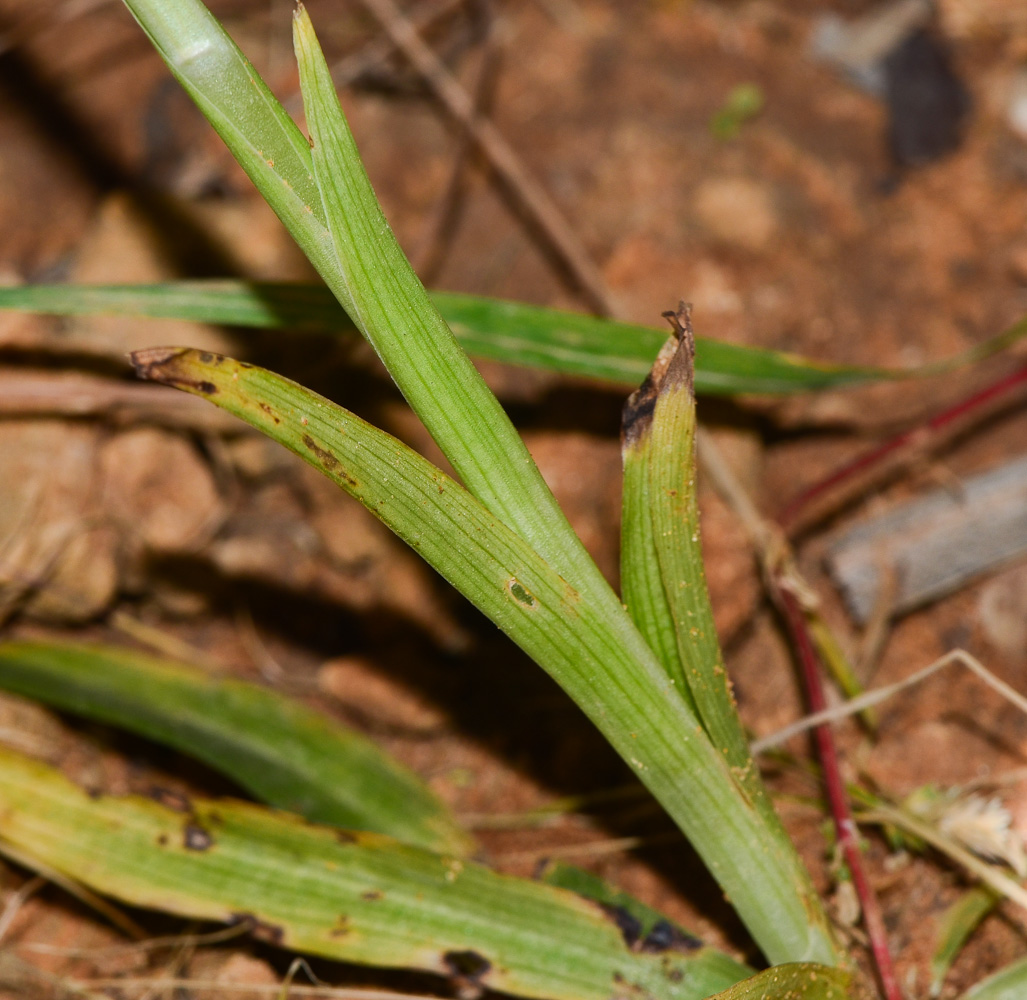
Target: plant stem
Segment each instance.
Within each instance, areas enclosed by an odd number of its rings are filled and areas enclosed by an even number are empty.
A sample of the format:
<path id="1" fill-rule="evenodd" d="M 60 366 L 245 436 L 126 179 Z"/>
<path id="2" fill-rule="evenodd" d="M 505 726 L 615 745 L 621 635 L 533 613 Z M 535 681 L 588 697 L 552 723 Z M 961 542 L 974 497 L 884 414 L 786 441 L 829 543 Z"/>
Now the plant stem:
<path id="1" fill-rule="evenodd" d="M 741 519 L 760 560 L 768 593 L 781 610 L 799 658 L 808 700 L 813 712 L 821 711 L 827 706 L 820 675 L 820 665 L 800 597 L 806 586 L 794 566 L 790 549 L 779 526 L 763 518 L 707 434 L 699 433 L 698 440 L 703 469 L 711 476 L 716 488 Z M 875 964 L 885 1000 L 901 1000 L 893 969 L 893 963 L 879 906 L 863 866 L 856 827 L 853 822 L 839 768 L 837 749 L 829 725 L 816 727 L 814 735 L 821 764 L 831 812 L 861 906 Z"/>
<path id="2" fill-rule="evenodd" d="M 864 923 L 868 934 L 883 997 L 887 1000 L 902 1000 L 895 974 L 883 919 L 878 902 L 863 865 L 858 831 L 852 816 L 839 766 L 836 747 L 830 725 L 817 726 L 813 733 L 821 763 L 826 792 L 838 839 L 843 851 L 863 912 Z M 791 635 L 800 663 L 810 709 L 815 712 L 823 711 L 827 706 L 821 678 L 819 659 L 813 646 L 799 600 L 783 580 L 778 578 L 775 596 Z"/>

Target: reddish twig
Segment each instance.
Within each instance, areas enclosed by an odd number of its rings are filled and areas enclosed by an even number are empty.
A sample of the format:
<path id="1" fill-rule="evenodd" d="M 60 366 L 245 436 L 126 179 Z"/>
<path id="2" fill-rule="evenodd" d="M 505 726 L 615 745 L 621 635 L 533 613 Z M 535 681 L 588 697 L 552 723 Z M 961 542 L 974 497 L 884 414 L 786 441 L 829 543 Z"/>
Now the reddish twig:
<path id="1" fill-rule="evenodd" d="M 878 901 L 863 866 L 858 830 L 852 816 L 839 766 L 837 749 L 829 724 L 817 726 L 813 733 L 821 764 L 828 801 L 836 832 L 862 908 L 864 924 L 868 935 L 884 1000 L 902 1000 L 887 939 L 887 935 Z M 782 578 L 776 577 L 774 583 L 775 596 L 798 654 L 810 709 L 813 713 L 823 711 L 827 706 L 821 675 L 821 664 L 814 648 L 799 600 Z"/>
<path id="2" fill-rule="evenodd" d="M 1017 370 L 937 414 L 925 423 L 899 435 L 845 464 L 792 499 L 778 514 L 776 520 L 786 530 L 792 529 L 809 508 L 829 493 L 883 466 L 884 461 L 907 447 L 926 447 L 937 436 L 959 420 L 976 414 L 1027 382 L 1027 365 Z"/>
<path id="3" fill-rule="evenodd" d="M 812 596 L 795 566 L 789 546 L 779 526 L 763 518 L 707 434 L 700 429 L 697 438 L 699 459 L 718 491 L 741 519 L 754 545 L 763 570 L 768 593 L 783 615 L 800 663 L 808 701 L 812 712 L 822 711 L 826 706 L 820 663 L 803 609 Z M 837 750 L 829 725 L 824 724 L 814 730 L 816 747 L 823 771 L 830 810 L 861 907 L 875 965 L 885 1000 L 901 1000 L 886 932 L 878 903 L 862 862 L 857 829 L 853 821 L 840 771 Z"/>

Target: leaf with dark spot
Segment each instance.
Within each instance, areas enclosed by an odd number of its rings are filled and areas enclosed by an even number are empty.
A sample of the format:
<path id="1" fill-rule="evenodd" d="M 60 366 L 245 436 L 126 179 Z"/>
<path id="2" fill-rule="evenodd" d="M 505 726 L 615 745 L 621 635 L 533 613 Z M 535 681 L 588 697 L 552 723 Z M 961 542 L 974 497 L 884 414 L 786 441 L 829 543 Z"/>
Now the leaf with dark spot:
<path id="1" fill-rule="evenodd" d="M 198 851 L 207 851 L 213 846 L 214 840 L 210 832 L 195 823 L 191 822 L 184 827 L 183 836 L 183 842 L 184 846 L 187 850 Z"/>

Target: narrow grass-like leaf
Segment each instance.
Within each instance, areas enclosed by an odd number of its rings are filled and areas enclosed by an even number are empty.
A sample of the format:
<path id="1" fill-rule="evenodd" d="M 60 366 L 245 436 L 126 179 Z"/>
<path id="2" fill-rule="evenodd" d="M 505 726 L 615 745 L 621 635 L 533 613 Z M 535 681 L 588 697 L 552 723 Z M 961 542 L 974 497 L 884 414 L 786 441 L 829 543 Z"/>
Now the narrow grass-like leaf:
<path id="1" fill-rule="evenodd" d="M 633 426 L 637 451 L 648 454 L 649 490 L 655 547 L 659 572 L 673 624 L 684 678 L 703 724 L 715 748 L 722 753 L 739 782 L 768 819 L 768 828 L 782 840 L 787 840 L 767 796 L 740 723 L 714 623 L 702 559 L 697 498 L 695 449 L 694 340 L 686 311 L 673 316 L 678 339 L 659 360 L 644 390 L 652 410 L 639 412 Z"/>
<path id="2" fill-rule="evenodd" d="M 526 540 L 574 586 L 604 602 L 610 614 L 631 626 L 612 592 L 571 527 L 509 419 L 427 295 L 391 231 L 367 177 L 309 17 L 301 3 L 294 16 L 294 40 L 307 121 L 310 128 L 315 179 L 320 189 L 324 214 L 335 243 L 339 267 L 334 282 L 344 286 L 348 312 L 383 360 L 394 380 L 471 493 Z"/>
<path id="3" fill-rule="evenodd" d="M 173 747 L 210 765 L 268 804 L 300 814 L 311 820 L 351 829 L 377 831 L 409 844 L 459 856 L 469 853 L 474 844 L 443 805 L 418 778 L 362 736 L 276 692 L 230 678 L 214 677 L 185 665 L 163 661 L 128 650 L 57 642 L 21 642 L 0 643 L 0 688 L 91 719 L 113 724 Z"/>
<path id="4" fill-rule="evenodd" d="M 295 33 L 307 119 L 313 133 L 316 155 L 245 57 L 199 0 L 124 0 L 174 74 L 218 132 L 276 213 L 283 221 L 348 314 L 382 357 L 399 387 L 470 490 L 587 590 L 603 590 L 605 583 L 568 523 L 507 417 L 431 303 L 394 238 L 364 171 L 310 23 L 302 6 L 297 12 Z M 611 591 L 608 600 L 611 610 L 617 602 Z"/>
<path id="5" fill-rule="evenodd" d="M 565 519 L 504 413 L 433 306 L 390 231 L 366 177 L 323 56 L 304 8 L 299 6 L 294 23 L 294 37 L 305 107 L 312 138 L 314 170 L 356 323 L 380 353 L 400 387 L 475 497 L 523 538 L 577 593 L 577 600 L 590 608 L 612 638 L 633 654 L 609 672 L 609 680 L 630 670 L 641 683 L 634 697 L 655 695 L 665 685 L 653 675 L 653 655 Z M 731 774 L 756 804 L 755 814 L 740 795 L 735 804 L 748 820 L 761 816 L 763 841 L 775 846 L 779 864 L 790 867 L 789 884 L 809 901 L 813 898 L 809 883 L 762 790 L 762 785 L 735 717 L 735 728 L 748 763 L 746 768 L 730 755 Z M 606 735 L 629 761 L 642 761 L 638 726 L 630 724 L 606 728 Z M 569 686 L 567 664 L 554 674 L 584 708 L 595 698 L 596 685 Z M 608 721 L 616 710 L 606 702 L 598 717 Z M 721 732 L 711 733 L 715 747 L 722 748 Z M 692 838 L 701 854 L 709 847 Z M 516 599 L 518 583 L 506 584 Z M 481 597 L 472 590 L 461 588 L 474 600 Z M 757 937 L 771 929 L 761 924 Z M 533 654 L 545 666 L 548 658 Z M 728 783 L 721 792 L 730 795 Z"/>
<path id="6" fill-rule="evenodd" d="M 263 196 L 322 275 L 332 272 L 336 265 L 334 247 L 326 226 L 314 177 L 307 140 L 233 41 L 200 0 L 124 0 L 126 4 L 171 71 L 220 136 Z"/>
<path id="7" fill-rule="evenodd" d="M 1000 898 L 995 892 L 983 886 L 976 886 L 960 894 L 959 898 L 945 910 L 938 920 L 938 943 L 931 958 L 930 967 L 931 977 L 930 996 L 934 997 L 940 995 L 945 977 L 954 961 L 982 920 L 998 906 Z"/>
<path id="8" fill-rule="evenodd" d="M 717 994 L 707 1000 L 851 1000 L 849 975 L 841 970 L 808 963 L 797 963 L 778 966 L 764 971 Z"/>
<path id="9" fill-rule="evenodd" d="M 961 996 L 960 1000 L 1023 1000 L 1027 995 L 1027 957 L 1013 963 L 977 984 Z"/>
<path id="10" fill-rule="evenodd" d="M 183 349 L 157 349 L 133 355 L 141 375 L 202 395 L 286 445 L 360 501 L 472 601 L 559 682 L 651 790 L 694 845 L 771 961 L 808 960 L 836 962 L 837 952 L 822 909 L 791 846 L 768 834 L 767 821 L 738 790 L 733 776 L 682 699 L 675 695 L 654 657 L 638 658 L 605 608 L 577 590 L 521 538 L 454 481 L 402 443 L 307 389 L 269 372 L 214 355 Z"/>
<path id="11" fill-rule="evenodd" d="M 649 954 L 630 952 L 614 920 L 597 905 L 565 891 L 539 883 L 499 875 L 481 866 L 412 847 L 375 834 L 350 834 L 241 802 L 189 800 L 177 811 L 145 798 L 86 795 L 52 767 L 0 750 L 0 836 L 34 858 L 95 889 L 129 903 L 198 919 L 253 922 L 254 934 L 282 947 L 362 964 L 416 969 L 464 979 L 489 990 L 560 1000 L 606 1000 L 620 993 L 657 1000 L 699 1000 L 747 975 L 747 968 L 710 948 Z"/>
<path id="12" fill-rule="evenodd" d="M 640 388 L 630 396 L 624 408 L 622 423 L 622 450 L 623 472 L 621 536 L 621 593 L 626 608 L 660 661 L 669 678 L 699 718 L 699 711 L 686 679 L 679 651 L 673 614 L 663 584 L 653 518 L 653 502 L 650 483 L 650 466 L 653 461 L 651 425 L 658 384 L 676 348 L 676 341 L 667 341 Z"/>
<path id="13" fill-rule="evenodd" d="M 325 252 L 321 232 L 302 234 L 301 245 L 317 244 L 311 258 L 356 323 L 384 357 L 400 387 L 483 508 L 429 467 L 419 466 L 389 438 L 376 439 L 353 424 L 361 443 L 355 451 L 340 430 L 342 410 L 305 434 L 299 421 L 327 403 L 266 391 L 246 398 L 218 379 L 218 362 L 180 353 L 150 356 L 143 361 L 150 374 L 230 404 L 233 396 L 250 420 L 274 428 L 270 416 L 257 408 L 261 401 L 280 422 L 284 412 L 292 419 L 280 431 L 297 450 L 372 507 L 450 578 L 461 576 L 462 588 L 561 682 L 654 791 L 703 855 L 771 961 L 814 959 L 836 962 L 837 952 L 821 908 L 792 850 L 765 836 L 765 822 L 734 789 L 725 767 L 681 699 L 665 697 L 666 680 L 651 651 L 574 535 L 505 416 L 476 375 L 464 385 L 465 365 L 455 341 L 445 335 L 383 220 L 364 173 L 305 13 L 300 9 L 295 30 L 321 206 L 305 206 L 312 220 L 329 222 L 337 257 L 332 261 Z M 197 33 L 184 48 L 173 23 L 191 9 L 188 29 L 221 30 L 195 13 L 196 0 L 178 0 L 170 20 L 160 0 L 126 0 L 140 20 L 153 19 L 163 32 L 166 57 L 182 76 L 209 47 Z M 264 146 L 247 139 L 244 164 L 274 206 L 282 194 L 273 181 L 295 184 L 259 155 Z M 213 109 L 235 142 L 231 100 L 244 118 L 265 103 L 266 88 L 255 102 L 250 87 L 219 88 L 228 97 Z M 289 133 L 280 109 L 264 113 L 259 126 Z M 303 228 L 302 212 L 291 203 L 278 214 Z M 290 132 L 282 142 L 290 156 L 304 157 Z M 405 301 L 383 301 L 385 294 L 409 296 Z M 355 472 L 367 458 L 369 475 Z M 194 91 L 209 81 L 191 78 Z M 489 546 L 465 544 L 488 537 Z M 297 182 L 308 191 L 306 175 Z"/>
<path id="14" fill-rule="evenodd" d="M 648 372 L 665 337 L 658 329 L 526 304 L 469 295 L 435 291 L 429 295 L 464 349 L 476 357 L 636 387 Z M 355 328 L 331 291 L 323 285 L 209 280 L 176 282 L 157 285 L 37 285 L 0 287 L 0 309 L 60 315 L 105 314 L 180 319 L 248 328 L 284 328 L 346 333 Z M 786 353 L 697 337 L 695 385 L 698 395 L 781 394 L 805 392 L 885 380 L 912 378 L 951 370 L 997 352 L 1027 335 L 1027 322 L 1020 322 L 999 335 L 948 360 L 927 367 L 904 370 L 828 364 Z"/>

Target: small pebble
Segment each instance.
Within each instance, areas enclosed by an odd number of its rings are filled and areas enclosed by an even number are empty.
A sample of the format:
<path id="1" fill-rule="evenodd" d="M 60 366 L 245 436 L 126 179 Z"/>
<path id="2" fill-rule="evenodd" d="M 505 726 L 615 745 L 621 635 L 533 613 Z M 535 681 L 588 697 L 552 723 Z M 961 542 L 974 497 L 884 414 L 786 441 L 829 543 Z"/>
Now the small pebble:
<path id="1" fill-rule="evenodd" d="M 710 179 L 701 183 L 696 190 L 693 202 L 694 212 L 705 229 L 716 239 L 724 244 L 756 252 L 765 249 L 773 240 L 779 230 L 779 219 L 772 195 L 767 186 L 757 181 L 739 177 Z"/>

